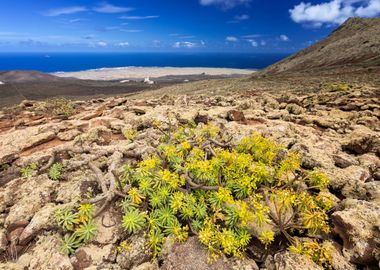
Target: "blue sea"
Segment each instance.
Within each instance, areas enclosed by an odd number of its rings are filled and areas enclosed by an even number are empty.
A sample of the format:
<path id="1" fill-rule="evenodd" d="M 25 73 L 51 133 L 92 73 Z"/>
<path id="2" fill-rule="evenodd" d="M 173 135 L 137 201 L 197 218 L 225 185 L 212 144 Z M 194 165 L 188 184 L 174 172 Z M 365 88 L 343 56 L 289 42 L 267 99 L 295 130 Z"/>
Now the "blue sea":
<path id="1" fill-rule="evenodd" d="M 288 56 L 283 54 L 258 54 L 236 53 L 0 53 L 0 70 L 36 70 L 44 72 L 61 72 L 78 71 L 109 67 L 125 67 L 129 66 L 150 67 L 216 67 L 231 68 L 254 69 L 261 69 L 282 59 Z"/>

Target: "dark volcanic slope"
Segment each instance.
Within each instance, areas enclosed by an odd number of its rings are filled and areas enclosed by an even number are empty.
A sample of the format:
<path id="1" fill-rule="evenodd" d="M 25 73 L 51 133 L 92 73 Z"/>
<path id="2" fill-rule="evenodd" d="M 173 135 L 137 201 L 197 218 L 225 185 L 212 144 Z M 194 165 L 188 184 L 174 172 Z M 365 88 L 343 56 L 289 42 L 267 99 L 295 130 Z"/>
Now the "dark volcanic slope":
<path id="1" fill-rule="evenodd" d="M 309 71 L 313 71 L 341 68 L 357 68 L 380 67 L 380 17 L 370 19 L 350 18 L 325 39 L 318 43 L 287 58 L 263 70 L 263 73 L 270 74 L 289 72 Z"/>
<path id="2" fill-rule="evenodd" d="M 43 82 L 50 81 L 62 81 L 62 79 L 58 77 L 45 73 L 44 73 L 37 71 L 29 71 L 14 70 L 10 71 L 0 71 L 0 82 L 11 83 L 31 82 L 40 81 L 38 82 L 45 81 Z"/>

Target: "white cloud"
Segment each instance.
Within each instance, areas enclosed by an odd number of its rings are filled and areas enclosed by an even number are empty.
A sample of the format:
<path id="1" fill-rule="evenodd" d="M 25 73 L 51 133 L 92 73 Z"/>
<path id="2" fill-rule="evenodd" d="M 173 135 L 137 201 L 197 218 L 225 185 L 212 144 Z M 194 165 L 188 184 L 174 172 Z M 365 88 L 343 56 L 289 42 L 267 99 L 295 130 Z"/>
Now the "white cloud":
<path id="1" fill-rule="evenodd" d="M 325 24 L 327 25 L 334 24 L 340 24 L 350 17 L 358 16 L 361 17 L 372 17 L 380 14 L 380 0 L 331 0 L 330 2 L 326 2 L 319 4 L 314 4 L 301 2 L 292 9 L 289 10 L 291 19 L 296 22 L 315 27 L 320 27 Z"/>
<path id="2" fill-rule="evenodd" d="M 199 0 L 200 4 L 204 6 L 215 5 L 222 7 L 224 9 L 229 9 L 239 5 L 245 5 L 251 2 L 251 0 Z"/>
<path id="3" fill-rule="evenodd" d="M 285 41 L 289 41 L 289 37 L 287 35 L 283 34 L 281 36 L 280 34 L 280 38 L 279 36 L 280 40 Z"/>
<path id="4" fill-rule="evenodd" d="M 266 42 L 262 40 L 260 43 L 261 46 L 265 46 L 266 44 Z"/>
<path id="5" fill-rule="evenodd" d="M 247 20 L 251 17 L 250 16 L 246 14 L 241 14 L 243 15 L 238 15 L 234 17 L 236 19 L 234 20 L 240 21 Z"/>
<path id="6" fill-rule="evenodd" d="M 248 39 L 250 40 L 246 40 L 251 44 L 252 47 L 258 47 L 258 45 L 257 41 L 256 41 L 252 39 Z"/>
<path id="7" fill-rule="evenodd" d="M 62 15 L 73 14 L 81 12 L 87 11 L 87 8 L 83 6 L 73 6 L 69 7 L 66 7 L 54 9 L 52 9 L 48 11 L 43 15 L 47 16 L 58 16 Z"/>
<path id="8" fill-rule="evenodd" d="M 246 38 L 250 39 L 254 38 L 252 39 L 257 38 L 258 38 L 262 36 L 261 34 L 250 34 L 248 35 L 243 35 L 242 38 Z"/>
<path id="9" fill-rule="evenodd" d="M 95 44 L 101 47 L 105 47 L 109 45 L 107 43 L 103 41 L 100 41 Z"/>
<path id="10" fill-rule="evenodd" d="M 117 44 L 118 46 L 123 47 L 128 47 L 129 46 L 129 42 L 121 42 Z"/>
<path id="11" fill-rule="evenodd" d="M 111 4 L 105 3 L 102 4 L 94 8 L 94 11 L 101 13 L 119 13 L 128 12 L 134 9 L 130 7 L 126 7 L 116 6 Z"/>
<path id="12" fill-rule="evenodd" d="M 205 46 L 205 42 L 202 40 L 198 43 L 186 41 L 180 42 L 181 41 L 176 42 L 171 46 L 174 48 L 184 48 L 189 49 L 203 47 Z"/>
<path id="13" fill-rule="evenodd" d="M 226 39 L 227 42 L 238 42 L 238 38 L 237 38 L 233 36 L 227 36 Z"/>
<path id="14" fill-rule="evenodd" d="M 120 19 L 131 20 L 137 20 L 152 19 L 159 18 L 159 16 L 121 16 Z"/>

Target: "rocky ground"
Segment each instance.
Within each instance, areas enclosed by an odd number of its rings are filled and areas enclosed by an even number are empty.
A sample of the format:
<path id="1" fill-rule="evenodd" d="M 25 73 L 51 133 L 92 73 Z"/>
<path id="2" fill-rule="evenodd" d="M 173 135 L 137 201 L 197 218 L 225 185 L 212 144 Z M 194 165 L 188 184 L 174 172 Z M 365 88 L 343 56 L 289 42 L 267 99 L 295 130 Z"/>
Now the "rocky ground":
<path id="1" fill-rule="evenodd" d="M 153 95 L 146 94 L 132 97 L 119 97 L 74 102 L 75 114 L 68 117 L 56 116 L 45 109 L 47 103 L 34 101 L 24 101 L 18 106 L 0 112 L 0 235 L 0 269 L 173 269 L 321 269 L 317 265 L 301 256 L 283 251 L 268 257 L 262 262 L 256 262 L 248 256 L 244 259 L 222 257 L 211 265 L 207 263 L 207 251 L 194 236 L 182 244 L 167 242 L 160 258 L 153 260 L 141 235 L 128 237 L 121 227 L 121 213 L 117 204 L 113 204 L 95 219 L 98 225 L 98 235 L 90 242 L 82 246 L 70 258 L 60 251 L 61 234 L 54 219 L 54 213 L 57 209 L 76 204 L 85 198 L 89 192 L 99 192 L 96 177 L 88 165 L 90 161 L 98 161 L 106 165 L 115 150 L 123 154 L 123 161 L 138 158 L 157 145 L 158 131 L 152 127 L 153 119 L 165 120 L 168 111 L 174 113 L 184 120 L 193 120 L 198 124 L 210 122 L 223 124 L 236 141 L 253 131 L 257 131 L 290 149 L 302 154 L 302 167 L 306 169 L 317 167 L 327 173 L 331 181 L 330 191 L 335 197 L 335 209 L 331 216 L 332 236 L 334 240 L 333 268 L 337 270 L 366 269 L 378 269 L 380 257 L 380 114 L 379 88 L 354 84 L 344 89 L 324 85 L 316 79 L 312 86 L 314 92 L 300 86 L 294 91 L 282 91 L 267 82 L 252 89 L 252 84 L 241 79 L 241 91 L 232 91 L 222 82 L 214 82 L 214 90 L 177 93 L 161 90 Z M 64 163 L 65 172 L 60 181 L 50 180 L 44 167 L 50 162 L 52 156 Z M 39 169 L 30 177 L 21 177 L 20 170 L 33 162 L 37 163 Z M 123 136 L 123 130 L 137 129 L 139 133 L 134 143 L 129 143 Z M 129 249 L 118 248 L 123 240 L 127 241 Z M 209 82 L 200 82 L 193 87 L 201 88 Z"/>

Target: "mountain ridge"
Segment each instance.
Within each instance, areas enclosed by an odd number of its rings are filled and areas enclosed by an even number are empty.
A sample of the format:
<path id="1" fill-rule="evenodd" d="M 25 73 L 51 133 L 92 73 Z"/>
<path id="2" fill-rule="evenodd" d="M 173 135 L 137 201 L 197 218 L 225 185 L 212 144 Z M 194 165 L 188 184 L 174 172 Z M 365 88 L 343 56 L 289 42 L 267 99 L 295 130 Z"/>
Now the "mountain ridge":
<path id="1" fill-rule="evenodd" d="M 380 17 L 376 17 L 371 19 L 355 18 L 350 18 L 347 20 L 327 37 L 321 41 L 282 60 L 262 70 L 261 74 L 274 74 L 294 72 L 300 72 L 327 69 L 353 69 L 357 69 L 373 67 L 380 67 Z"/>

